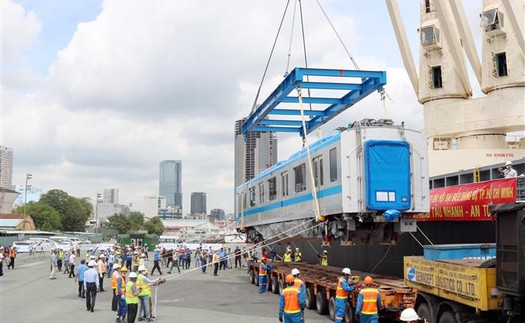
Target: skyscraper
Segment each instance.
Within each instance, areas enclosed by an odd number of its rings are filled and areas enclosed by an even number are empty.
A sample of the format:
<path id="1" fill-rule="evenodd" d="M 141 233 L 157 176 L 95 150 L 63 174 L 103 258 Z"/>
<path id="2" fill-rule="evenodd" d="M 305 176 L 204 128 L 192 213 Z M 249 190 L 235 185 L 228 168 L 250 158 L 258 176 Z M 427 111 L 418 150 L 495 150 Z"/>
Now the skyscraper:
<path id="1" fill-rule="evenodd" d="M 162 196 L 166 198 L 166 202 L 168 207 L 173 207 L 180 210 L 182 215 L 182 187 L 181 183 L 182 179 L 181 172 L 182 174 L 182 162 L 179 160 L 165 160 L 160 162 L 159 183 L 159 196 Z"/>
<path id="2" fill-rule="evenodd" d="M 242 125 L 246 118 L 236 121 L 235 128 L 235 187 L 251 179 L 261 171 L 273 165 L 277 162 L 277 139 L 274 132 L 264 132 L 254 131 L 250 132 L 245 136 L 242 135 Z"/>
<path id="3" fill-rule="evenodd" d="M 119 193 L 118 189 L 104 189 L 103 192 L 103 203 L 107 203 L 118 204 L 119 197 Z"/>
<path id="4" fill-rule="evenodd" d="M 13 164 L 13 150 L 10 148 L 4 146 L 0 146 L 0 188 L 14 189 L 12 184 Z"/>
<path id="5" fill-rule="evenodd" d="M 206 193 L 202 192 L 192 192 L 191 195 L 191 214 L 205 214 L 207 213 L 206 200 Z"/>

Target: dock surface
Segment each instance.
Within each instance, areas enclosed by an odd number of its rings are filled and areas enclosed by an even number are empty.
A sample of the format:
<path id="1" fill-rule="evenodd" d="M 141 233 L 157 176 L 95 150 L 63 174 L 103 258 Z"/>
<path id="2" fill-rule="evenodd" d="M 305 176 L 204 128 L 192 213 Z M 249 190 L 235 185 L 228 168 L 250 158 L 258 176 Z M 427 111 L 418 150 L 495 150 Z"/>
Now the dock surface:
<path id="1" fill-rule="evenodd" d="M 237 322 L 278 322 L 279 296 L 269 292 L 258 294 L 258 287 L 249 283 L 249 277 L 245 268 L 219 271 L 219 277 L 214 277 L 210 267 L 205 275 L 192 264 L 190 270 L 182 270 L 182 276 L 167 275 L 165 268 L 161 268 L 168 282 L 159 286 L 157 292 L 157 311 L 156 322 L 212 322 L 216 323 Z M 16 260 L 14 270 L 7 270 L 7 261 L 4 259 L 4 276 L 0 277 L 0 323 L 21 323 L 44 322 L 57 323 L 64 322 L 71 323 L 116 322 L 116 312 L 111 311 L 111 283 L 107 276 L 104 280 L 105 292 L 97 293 L 96 305 L 93 313 L 86 311 L 85 299 L 79 298 L 74 278 L 62 273 L 56 273 L 57 280 L 50 280 L 49 253 L 30 256 L 26 254 L 19 254 Z M 305 310 L 305 320 L 309 323 L 323 323 L 330 322 L 327 315 L 322 316 L 311 310 Z M 152 268 L 151 259 L 147 270 Z M 160 277 L 156 274 L 152 278 Z"/>

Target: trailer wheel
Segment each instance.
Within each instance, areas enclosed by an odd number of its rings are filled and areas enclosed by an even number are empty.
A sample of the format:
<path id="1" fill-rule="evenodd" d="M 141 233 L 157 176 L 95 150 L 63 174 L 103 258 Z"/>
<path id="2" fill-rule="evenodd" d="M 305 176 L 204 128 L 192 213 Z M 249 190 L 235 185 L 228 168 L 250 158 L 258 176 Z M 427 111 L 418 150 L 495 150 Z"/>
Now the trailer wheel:
<path id="1" fill-rule="evenodd" d="M 250 269 L 249 276 L 249 277 L 251 284 L 255 284 L 255 274 L 253 269 Z"/>
<path id="2" fill-rule="evenodd" d="M 449 311 L 445 311 L 441 316 L 439 320 L 439 323 L 455 323 L 457 322 L 453 312 Z"/>
<path id="3" fill-rule="evenodd" d="M 271 282 L 272 280 L 272 276 L 268 274 L 267 277 L 267 291 L 271 292 L 272 290 L 272 286 Z"/>
<path id="4" fill-rule="evenodd" d="M 255 280 L 255 285 L 258 286 L 259 286 L 259 276 L 258 272 L 255 272 L 254 276 Z"/>
<path id="5" fill-rule="evenodd" d="M 316 296 L 315 296 L 313 288 L 310 287 L 306 289 L 306 308 L 311 309 L 316 309 Z"/>
<path id="6" fill-rule="evenodd" d="M 284 283 L 281 279 L 279 282 L 279 294 L 282 294 L 283 288 L 284 290 Z"/>
<path id="7" fill-rule="evenodd" d="M 354 321 L 354 312 L 352 307 L 350 303 L 348 302 L 347 301 L 347 306 L 345 310 L 344 317 L 344 322 L 347 323 L 353 323 Z"/>
<path id="8" fill-rule="evenodd" d="M 334 321 L 335 319 L 336 313 L 335 302 L 335 298 L 336 297 L 332 296 L 329 301 L 328 304 L 328 309 L 330 320 Z"/>
<path id="9" fill-rule="evenodd" d="M 277 275 L 273 277 L 272 278 L 271 282 L 272 286 L 272 292 L 275 294 L 279 294 L 279 279 Z"/>
<path id="10" fill-rule="evenodd" d="M 322 315 L 326 314 L 328 310 L 328 301 L 326 298 L 323 290 L 319 290 L 316 296 L 316 302 L 317 312 Z"/>
<path id="11" fill-rule="evenodd" d="M 421 319 L 425 319 L 428 321 L 430 321 L 432 316 L 431 317 L 431 313 L 429 305 L 426 303 L 422 303 L 417 307 L 417 311 L 416 311 L 418 315 Z"/>

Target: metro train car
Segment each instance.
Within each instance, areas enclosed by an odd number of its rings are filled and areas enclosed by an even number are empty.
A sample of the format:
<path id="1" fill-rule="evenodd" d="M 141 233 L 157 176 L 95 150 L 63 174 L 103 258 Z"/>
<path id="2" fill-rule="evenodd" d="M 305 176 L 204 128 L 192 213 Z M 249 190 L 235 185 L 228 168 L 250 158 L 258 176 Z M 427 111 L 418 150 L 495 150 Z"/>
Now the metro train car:
<path id="1" fill-rule="evenodd" d="M 292 155 L 288 160 L 282 161 L 263 171 L 250 180 L 236 188 L 235 214 L 238 231 L 246 233 L 248 242 L 257 242 L 268 240 L 290 241 L 296 239 L 322 238 L 327 244 L 340 239 L 342 244 L 349 245 L 377 242 L 382 243 L 395 243 L 399 234 L 403 232 L 415 232 L 417 228 L 413 214 L 429 212 L 429 185 L 426 137 L 421 132 L 405 129 L 403 124 L 396 126 L 392 120 L 384 119 L 379 120 L 365 119 L 318 141 L 309 146 L 310 162 L 306 148 Z"/>

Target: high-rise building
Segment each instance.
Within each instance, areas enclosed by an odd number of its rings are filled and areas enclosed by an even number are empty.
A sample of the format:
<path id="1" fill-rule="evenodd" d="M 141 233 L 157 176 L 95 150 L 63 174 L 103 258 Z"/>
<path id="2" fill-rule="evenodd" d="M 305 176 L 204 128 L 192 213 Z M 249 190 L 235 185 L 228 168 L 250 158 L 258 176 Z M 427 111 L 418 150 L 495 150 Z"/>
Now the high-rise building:
<path id="1" fill-rule="evenodd" d="M 242 135 L 242 125 L 246 118 L 236 121 L 235 128 L 235 188 L 243 183 L 251 179 L 261 171 L 273 165 L 277 162 L 277 139 L 274 132 L 264 132 L 254 131 L 250 132 L 245 136 Z"/>
<path id="2" fill-rule="evenodd" d="M 202 192 L 192 192 L 191 195 L 191 214 L 205 214 L 207 213 L 206 200 L 206 193 Z"/>
<path id="3" fill-rule="evenodd" d="M 162 196 L 166 198 L 166 202 L 168 207 L 173 207 L 173 208 L 181 210 L 181 215 L 182 213 L 182 162 L 179 160 L 165 160 L 160 162 L 159 183 L 159 196 Z"/>
<path id="4" fill-rule="evenodd" d="M 13 150 L 10 148 L 4 146 L 0 146 L 0 188 L 4 188 L 12 190 L 14 188 L 12 184 L 13 164 Z"/>
<path id="5" fill-rule="evenodd" d="M 103 203 L 109 203 L 118 204 L 119 196 L 119 190 L 117 189 L 104 189 L 103 192 Z"/>

